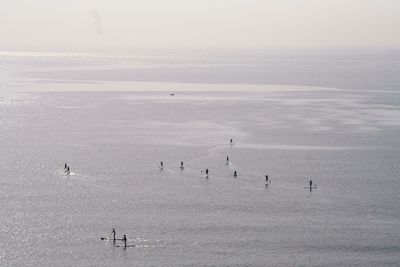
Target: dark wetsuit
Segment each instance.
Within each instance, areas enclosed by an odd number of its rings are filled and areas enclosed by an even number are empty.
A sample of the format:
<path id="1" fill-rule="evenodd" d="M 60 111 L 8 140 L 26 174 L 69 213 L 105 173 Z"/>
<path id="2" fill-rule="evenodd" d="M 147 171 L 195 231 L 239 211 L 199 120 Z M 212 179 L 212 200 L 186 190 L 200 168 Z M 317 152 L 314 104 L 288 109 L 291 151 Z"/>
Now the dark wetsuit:
<path id="1" fill-rule="evenodd" d="M 115 242 L 116 238 L 116 232 L 114 228 L 112 230 L 113 239 Z"/>

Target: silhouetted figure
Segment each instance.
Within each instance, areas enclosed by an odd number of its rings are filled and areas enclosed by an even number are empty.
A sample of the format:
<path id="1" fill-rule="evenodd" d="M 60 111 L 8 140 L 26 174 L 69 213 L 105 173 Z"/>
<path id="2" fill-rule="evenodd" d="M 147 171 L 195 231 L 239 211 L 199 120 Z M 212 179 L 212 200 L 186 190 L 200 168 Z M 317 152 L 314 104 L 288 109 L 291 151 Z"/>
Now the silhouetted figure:
<path id="1" fill-rule="evenodd" d="M 127 238 L 125 234 L 123 237 L 124 244 L 124 248 L 128 247 L 127 246 Z"/>
<path id="2" fill-rule="evenodd" d="M 233 139 L 230 139 L 230 145 L 233 145 Z"/>
<path id="3" fill-rule="evenodd" d="M 312 180 L 309 181 L 310 186 L 310 190 L 312 190 Z"/>
<path id="4" fill-rule="evenodd" d="M 113 241 L 117 240 L 116 239 L 116 232 L 114 228 L 112 229 Z"/>
<path id="5" fill-rule="evenodd" d="M 163 162 L 161 160 L 160 165 L 160 169 L 163 169 Z"/>
<path id="6" fill-rule="evenodd" d="M 206 174 L 206 176 L 208 176 L 209 170 L 207 168 L 205 172 Z"/>
<path id="7" fill-rule="evenodd" d="M 67 173 L 68 172 L 68 168 L 69 168 L 67 164 L 65 162 L 64 168 L 64 172 Z"/>
<path id="8" fill-rule="evenodd" d="M 236 177 L 237 177 L 237 171 L 234 171 L 234 172 L 233 176 Z"/>
<path id="9" fill-rule="evenodd" d="M 184 161 L 181 161 L 180 168 L 183 169 L 184 169 L 183 162 Z"/>
<path id="10" fill-rule="evenodd" d="M 268 184 L 269 183 L 269 179 L 268 175 L 265 175 L 266 183 Z"/>
<path id="11" fill-rule="evenodd" d="M 67 175 L 71 174 L 70 173 L 70 167 L 68 165 L 66 172 Z"/>
<path id="12" fill-rule="evenodd" d="M 226 165 L 229 165 L 229 156 L 227 156 L 226 159 Z"/>

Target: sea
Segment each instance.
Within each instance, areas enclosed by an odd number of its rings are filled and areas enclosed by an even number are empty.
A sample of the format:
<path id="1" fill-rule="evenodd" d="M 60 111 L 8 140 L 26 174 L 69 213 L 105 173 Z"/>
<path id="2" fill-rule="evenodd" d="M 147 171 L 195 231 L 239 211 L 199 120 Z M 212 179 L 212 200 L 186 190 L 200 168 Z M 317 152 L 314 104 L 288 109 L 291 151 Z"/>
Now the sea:
<path id="1" fill-rule="evenodd" d="M 367 50 L 269 51 L 157 51 L 92 52 L 0 51 L 0 266 L 400 266 L 400 50 L 392 49 Z M 117 238 L 127 237 L 126 247 L 122 240 L 113 241 L 111 233 L 114 227 Z M 64 172 L 64 163 L 70 167 L 70 175 Z"/>

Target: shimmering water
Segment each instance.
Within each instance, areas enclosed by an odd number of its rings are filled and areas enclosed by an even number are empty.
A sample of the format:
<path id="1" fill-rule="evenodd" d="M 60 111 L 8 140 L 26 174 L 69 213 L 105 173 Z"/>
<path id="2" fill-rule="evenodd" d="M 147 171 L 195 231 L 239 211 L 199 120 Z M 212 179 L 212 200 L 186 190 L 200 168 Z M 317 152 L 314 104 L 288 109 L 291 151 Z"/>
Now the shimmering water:
<path id="1" fill-rule="evenodd" d="M 398 266 L 400 262 L 400 93 L 393 88 L 385 91 L 349 90 L 292 86 L 211 85 L 127 83 L 122 87 L 137 90 L 129 92 L 111 91 L 120 85 L 111 83 L 68 82 L 64 80 L 41 81 L 3 72 L 3 78 L 11 92 L 0 97 L 0 266 L 309 266 Z M 129 248 L 120 248 L 121 242 L 101 241 L 100 237 L 109 237 L 114 226 L 118 237 L 127 234 Z M 315 190 L 304 189 L 310 179 L 319 187 Z M 64 163 L 69 163 L 72 173 L 68 177 L 63 172 Z M 54 92 L 27 92 L 30 87 L 40 90 L 50 89 Z M 273 182 L 265 186 L 266 173 Z M 210 172 L 208 179 L 202 174 L 207 167 Z M 226 155 L 230 157 L 230 165 L 225 164 Z M 160 160 L 164 162 L 164 170 L 159 169 Z M 184 170 L 179 169 L 180 161 L 184 161 Z M 12 85 L 20 85 L 22 89 L 12 89 Z M 230 137 L 235 141 L 233 147 L 229 143 Z M 236 169 L 238 177 L 232 177 Z"/>
<path id="2" fill-rule="evenodd" d="M 398 265 L 400 258 L 399 138 L 400 115 L 398 94 L 363 93 L 362 97 L 342 92 L 314 91 L 296 92 L 230 92 L 228 99 L 225 92 L 179 92 L 174 97 L 165 92 L 95 93 L 43 93 L 25 94 L 3 99 L 1 107 L 1 242 L 1 265 L 96 266 L 129 265 L 223 265 L 315 266 L 322 265 L 383 266 Z M 99 240 L 110 235 L 113 226 L 119 236 L 126 234 L 134 248 L 120 249 L 112 242 Z M 319 186 L 315 192 L 304 189 L 310 177 Z M 72 175 L 64 176 L 62 167 L 66 161 L 71 167 Z M 272 183 L 266 188 L 264 174 L 270 175 Z M 208 180 L 200 173 L 207 168 L 211 171 Z M 231 160 L 231 166 L 224 165 L 227 154 Z M 186 168 L 182 172 L 178 166 L 182 159 Z M 162 171 L 158 168 L 160 160 L 165 163 Z M 238 170 L 239 177 L 233 178 L 233 170 Z M 230 137 L 234 139 L 235 145 L 228 145 Z"/>

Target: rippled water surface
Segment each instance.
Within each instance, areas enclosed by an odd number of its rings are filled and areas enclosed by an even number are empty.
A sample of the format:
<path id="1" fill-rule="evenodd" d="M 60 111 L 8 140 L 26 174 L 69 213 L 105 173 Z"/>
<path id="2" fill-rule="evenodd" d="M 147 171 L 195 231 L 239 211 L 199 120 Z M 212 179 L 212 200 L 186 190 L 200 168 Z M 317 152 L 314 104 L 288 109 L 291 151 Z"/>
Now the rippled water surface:
<path id="1" fill-rule="evenodd" d="M 289 86 L 286 90 L 222 91 L 179 91 L 173 96 L 164 91 L 139 92 L 48 92 L 13 94 L 0 98 L 0 217 L 0 262 L 2 266 L 151 266 L 203 265 L 236 266 L 397 266 L 400 261 L 400 138 L 400 94 L 395 92 L 348 91 L 308 88 L 298 90 Z M 129 248 L 121 248 L 122 243 L 99 239 L 109 236 L 114 226 L 118 237 L 127 234 Z M 68 176 L 63 173 L 63 163 L 69 163 L 72 173 Z M 310 179 L 319 187 L 315 190 L 304 189 Z M 273 182 L 265 186 L 266 173 Z M 207 167 L 210 172 L 208 179 L 202 174 Z M 226 155 L 230 157 L 230 165 L 225 164 Z M 180 161 L 184 161 L 184 170 L 179 169 Z M 231 137 L 235 143 L 232 147 L 229 143 Z M 161 160 L 165 169 L 158 168 Z M 236 169 L 238 177 L 232 177 Z"/>

